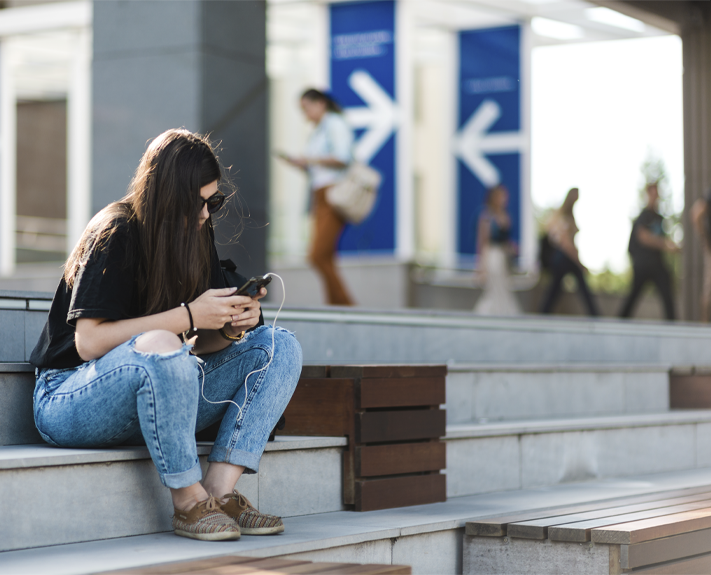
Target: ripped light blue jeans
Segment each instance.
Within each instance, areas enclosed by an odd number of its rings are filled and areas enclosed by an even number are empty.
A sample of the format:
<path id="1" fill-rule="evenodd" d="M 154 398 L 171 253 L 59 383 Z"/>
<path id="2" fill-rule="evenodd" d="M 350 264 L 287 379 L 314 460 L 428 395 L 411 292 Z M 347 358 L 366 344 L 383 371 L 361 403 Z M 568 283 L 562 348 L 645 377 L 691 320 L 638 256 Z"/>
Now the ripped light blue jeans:
<path id="1" fill-rule="evenodd" d="M 272 348 L 272 326 L 262 326 L 221 351 L 199 357 L 190 354 L 190 345 L 165 354 L 139 352 L 135 348 L 136 336 L 100 358 L 69 369 L 38 369 L 34 398 L 34 422 L 45 441 L 55 446 L 92 448 L 145 443 L 156 466 L 163 484 L 170 488 L 187 487 L 202 480 L 202 474 L 197 455 L 195 433 L 221 420 L 218 435 L 207 461 L 228 463 L 246 467 L 245 473 L 256 472 L 269 435 L 289 402 L 299 378 L 302 362 L 301 348 L 293 333 L 276 327 L 274 358 L 267 369 L 250 375 L 245 387 L 245 379 L 249 373 L 265 366 L 270 360 Z M 204 399 L 214 402 L 230 400 L 244 407 L 242 412 L 232 403 L 210 403 Z"/>

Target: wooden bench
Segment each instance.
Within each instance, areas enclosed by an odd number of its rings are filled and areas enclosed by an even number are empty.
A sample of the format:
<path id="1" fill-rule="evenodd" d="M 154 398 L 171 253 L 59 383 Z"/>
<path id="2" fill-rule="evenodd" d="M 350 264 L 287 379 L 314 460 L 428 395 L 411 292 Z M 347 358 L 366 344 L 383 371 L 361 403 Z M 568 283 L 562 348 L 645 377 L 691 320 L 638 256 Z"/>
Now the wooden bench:
<path id="1" fill-rule="evenodd" d="M 446 433 L 446 412 L 439 406 L 445 403 L 445 380 L 447 369 L 444 365 L 352 366 L 305 366 L 298 386 L 285 412 L 286 427 L 277 434 L 287 435 L 347 436 L 349 441 L 343 462 L 343 492 L 344 504 L 353 506 L 356 512 L 446 501 L 446 476 L 440 473 L 446 466 L 446 448 L 441 439 Z"/>
<path id="2" fill-rule="evenodd" d="M 664 492 L 550 509 L 535 510 L 467 523 L 464 544 L 464 573 L 484 573 L 512 575 L 518 573 L 575 573 L 617 575 L 628 573 L 651 575 L 675 575 L 711 573 L 711 485 L 702 487 Z"/>
<path id="3" fill-rule="evenodd" d="M 670 376 L 670 408 L 675 409 L 704 409 L 711 408 L 711 367 L 692 366 L 685 368 L 679 367 L 671 369 Z"/>
<path id="4" fill-rule="evenodd" d="M 290 574 L 349 575 L 353 574 L 372 575 L 411 575 L 411 567 L 402 565 L 356 564 L 336 563 L 320 563 L 295 559 L 261 558 L 234 556 L 224 556 L 194 561 L 184 561 L 110 572 L 104 575 L 180 575 L 185 574 L 218 575 L 255 575 Z"/>

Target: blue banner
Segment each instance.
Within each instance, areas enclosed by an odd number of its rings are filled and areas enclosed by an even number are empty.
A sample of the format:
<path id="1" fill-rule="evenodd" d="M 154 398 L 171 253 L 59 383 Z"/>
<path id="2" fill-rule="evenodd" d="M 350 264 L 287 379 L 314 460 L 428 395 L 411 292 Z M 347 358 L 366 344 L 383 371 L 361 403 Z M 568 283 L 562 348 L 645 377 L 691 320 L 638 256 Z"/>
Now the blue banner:
<path id="1" fill-rule="evenodd" d="M 364 222 L 356 226 L 348 225 L 339 243 L 339 250 L 345 252 L 370 252 L 393 253 L 396 246 L 396 203 L 395 199 L 396 181 L 395 156 L 396 142 L 395 131 L 397 118 L 395 80 L 395 0 L 380 0 L 376 1 L 339 3 L 330 5 L 331 58 L 330 63 L 331 93 L 344 109 L 346 118 L 355 129 L 356 139 L 356 157 L 378 170 L 383 178 L 377 203 L 373 212 Z"/>
<path id="2" fill-rule="evenodd" d="M 508 190 L 510 198 L 508 208 L 512 221 L 512 239 L 520 244 L 521 236 L 522 151 L 525 145 L 521 116 L 522 97 L 521 86 L 521 27 L 517 25 L 497 28 L 462 31 L 459 35 L 459 102 L 456 145 L 458 189 L 457 251 L 468 260 L 476 251 L 477 226 L 488 189 L 501 182 Z"/>

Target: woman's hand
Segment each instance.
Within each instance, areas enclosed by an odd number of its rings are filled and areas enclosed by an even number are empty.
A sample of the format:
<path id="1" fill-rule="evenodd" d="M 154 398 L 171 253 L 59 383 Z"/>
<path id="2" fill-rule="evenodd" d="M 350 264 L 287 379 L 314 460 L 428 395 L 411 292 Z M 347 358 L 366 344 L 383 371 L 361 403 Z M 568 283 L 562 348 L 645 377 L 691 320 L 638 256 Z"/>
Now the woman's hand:
<path id="1" fill-rule="evenodd" d="M 239 333 L 241 331 L 251 329 L 257 325 L 260 317 L 261 307 L 259 300 L 267 295 L 267 291 L 263 286 L 254 298 L 250 298 L 246 296 L 236 296 L 243 297 L 248 300 L 248 304 L 240 307 L 232 317 L 231 321 L 223 327 L 228 330 L 228 333 L 231 331 Z M 229 330 L 229 327 L 234 328 L 234 330 Z M 236 336 L 236 333 L 231 334 Z"/>
<path id="2" fill-rule="evenodd" d="M 218 330 L 227 324 L 238 326 L 247 325 L 253 317 L 255 306 L 257 319 L 250 327 L 257 324 L 260 306 L 257 299 L 253 299 L 248 296 L 235 295 L 237 288 L 232 287 L 221 289 L 209 289 L 189 304 L 195 327 L 202 329 Z"/>

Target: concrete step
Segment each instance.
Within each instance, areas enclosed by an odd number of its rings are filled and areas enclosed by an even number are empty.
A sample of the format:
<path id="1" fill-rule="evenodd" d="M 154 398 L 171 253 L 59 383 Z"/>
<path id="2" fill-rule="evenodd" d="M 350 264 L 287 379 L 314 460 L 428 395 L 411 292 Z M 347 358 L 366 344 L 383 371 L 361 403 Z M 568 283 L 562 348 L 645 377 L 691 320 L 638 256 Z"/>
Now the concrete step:
<path id="1" fill-rule="evenodd" d="M 706 365 L 711 338 L 711 325 L 646 321 L 565 317 L 523 316 L 512 318 L 474 316 L 470 313 L 422 310 L 376 310 L 330 307 L 282 309 L 279 324 L 298 333 L 306 363 L 475 363 L 525 364 L 576 363 L 609 363 L 661 365 Z M 46 320 L 52 293 L 0 291 L 0 323 L 5 327 L 0 334 L 0 362 L 26 362 Z M 269 321 L 274 317 L 276 306 L 265 304 L 265 318 Z"/>
<path id="2" fill-rule="evenodd" d="M 711 325 L 632 320 L 523 316 L 512 318 L 475 316 L 469 313 L 422 310 L 387 311 L 329 307 L 281 310 L 279 325 L 296 332 L 303 349 L 305 362 L 317 364 L 380 363 L 459 363 L 536 364 L 569 363 L 673 365 L 706 365 L 711 344 Z M 265 319 L 271 322 L 275 310 L 265 306 Z"/>
<path id="3" fill-rule="evenodd" d="M 646 413 L 665 411 L 669 409 L 669 367 L 661 365 L 587 364 L 553 363 L 549 364 L 449 364 L 447 380 L 447 420 L 449 424 L 476 423 L 503 420 Z"/>
<path id="4" fill-rule="evenodd" d="M 0 505 L 4 518 L 0 525 L 0 551 L 163 532 L 171 529 L 172 504 L 168 490 L 162 486 L 146 448 L 80 449 L 64 449 L 41 445 L 0 447 Z M 267 445 L 258 474 L 244 475 L 236 486 L 260 511 L 290 517 L 342 510 L 342 454 L 347 438 L 280 437 Z M 204 467 L 210 444 L 199 444 L 198 451 Z"/>
<path id="5" fill-rule="evenodd" d="M 447 378 L 447 417 L 450 424 L 473 423 L 485 423 L 489 421 L 578 416 L 610 415 L 628 413 L 651 413 L 667 410 L 669 406 L 669 367 L 663 366 L 578 364 L 516 365 L 478 364 L 451 364 Z M 0 363 L 0 445 L 17 445 L 42 442 L 34 427 L 31 405 L 35 380 L 32 365 L 25 363 Z"/>
<path id="6" fill-rule="evenodd" d="M 555 486 L 551 487 L 455 498 L 443 503 L 388 510 L 359 513 L 344 511 L 285 518 L 286 531 L 282 534 L 270 537 L 244 537 L 238 542 L 202 542 L 176 537 L 171 532 L 0 553 L 0 570 L 11 575 L 62 575 L 106 572 L 115 569 L 145 566 L 180 560 L 190 560 L 231 554 L 258 557 L 285 557 L 319 561 L 397 564 L 412 565 L 414 574 L 453 574 L 462 572 L 462 540 L 466 521 L 536 509 L 552 508 L 678 489 L 692 488 L 711 484 L 711 470 L 705 469 Z M 292 491 L 288 497 L 298 498 L 298 492 Z"/>
<path id="7" fill-rule="evenodd" d="M 489 492 L 524 489 L 597 479 L 631 476 L 636 474 L 668 472 L 711 467 L 711 410 L 690 410 L 644 414 L 635 414 L 582 418 L 517 421 L 473 425 L 469 424 L 448 425 L 446 438 L 447 452 L 447 496 L 454 497 Z"/>
<path id="8" fill-rule="evenodd" d="M 32 405 L 32 400 L 35 381 L 34 370 L 29 363 L 0 363 L 0 446 L 41 443 L 42 439 L 35 428 Z"/>
<path id="9" fill-rule="evenodd" d="M 0 323 L 3 327 L 0 337 L 0 362 L 27 362 L 32 351 L 44 326 L 52 298 L 52 294 L 35 292 L 0 290 Z"/>

